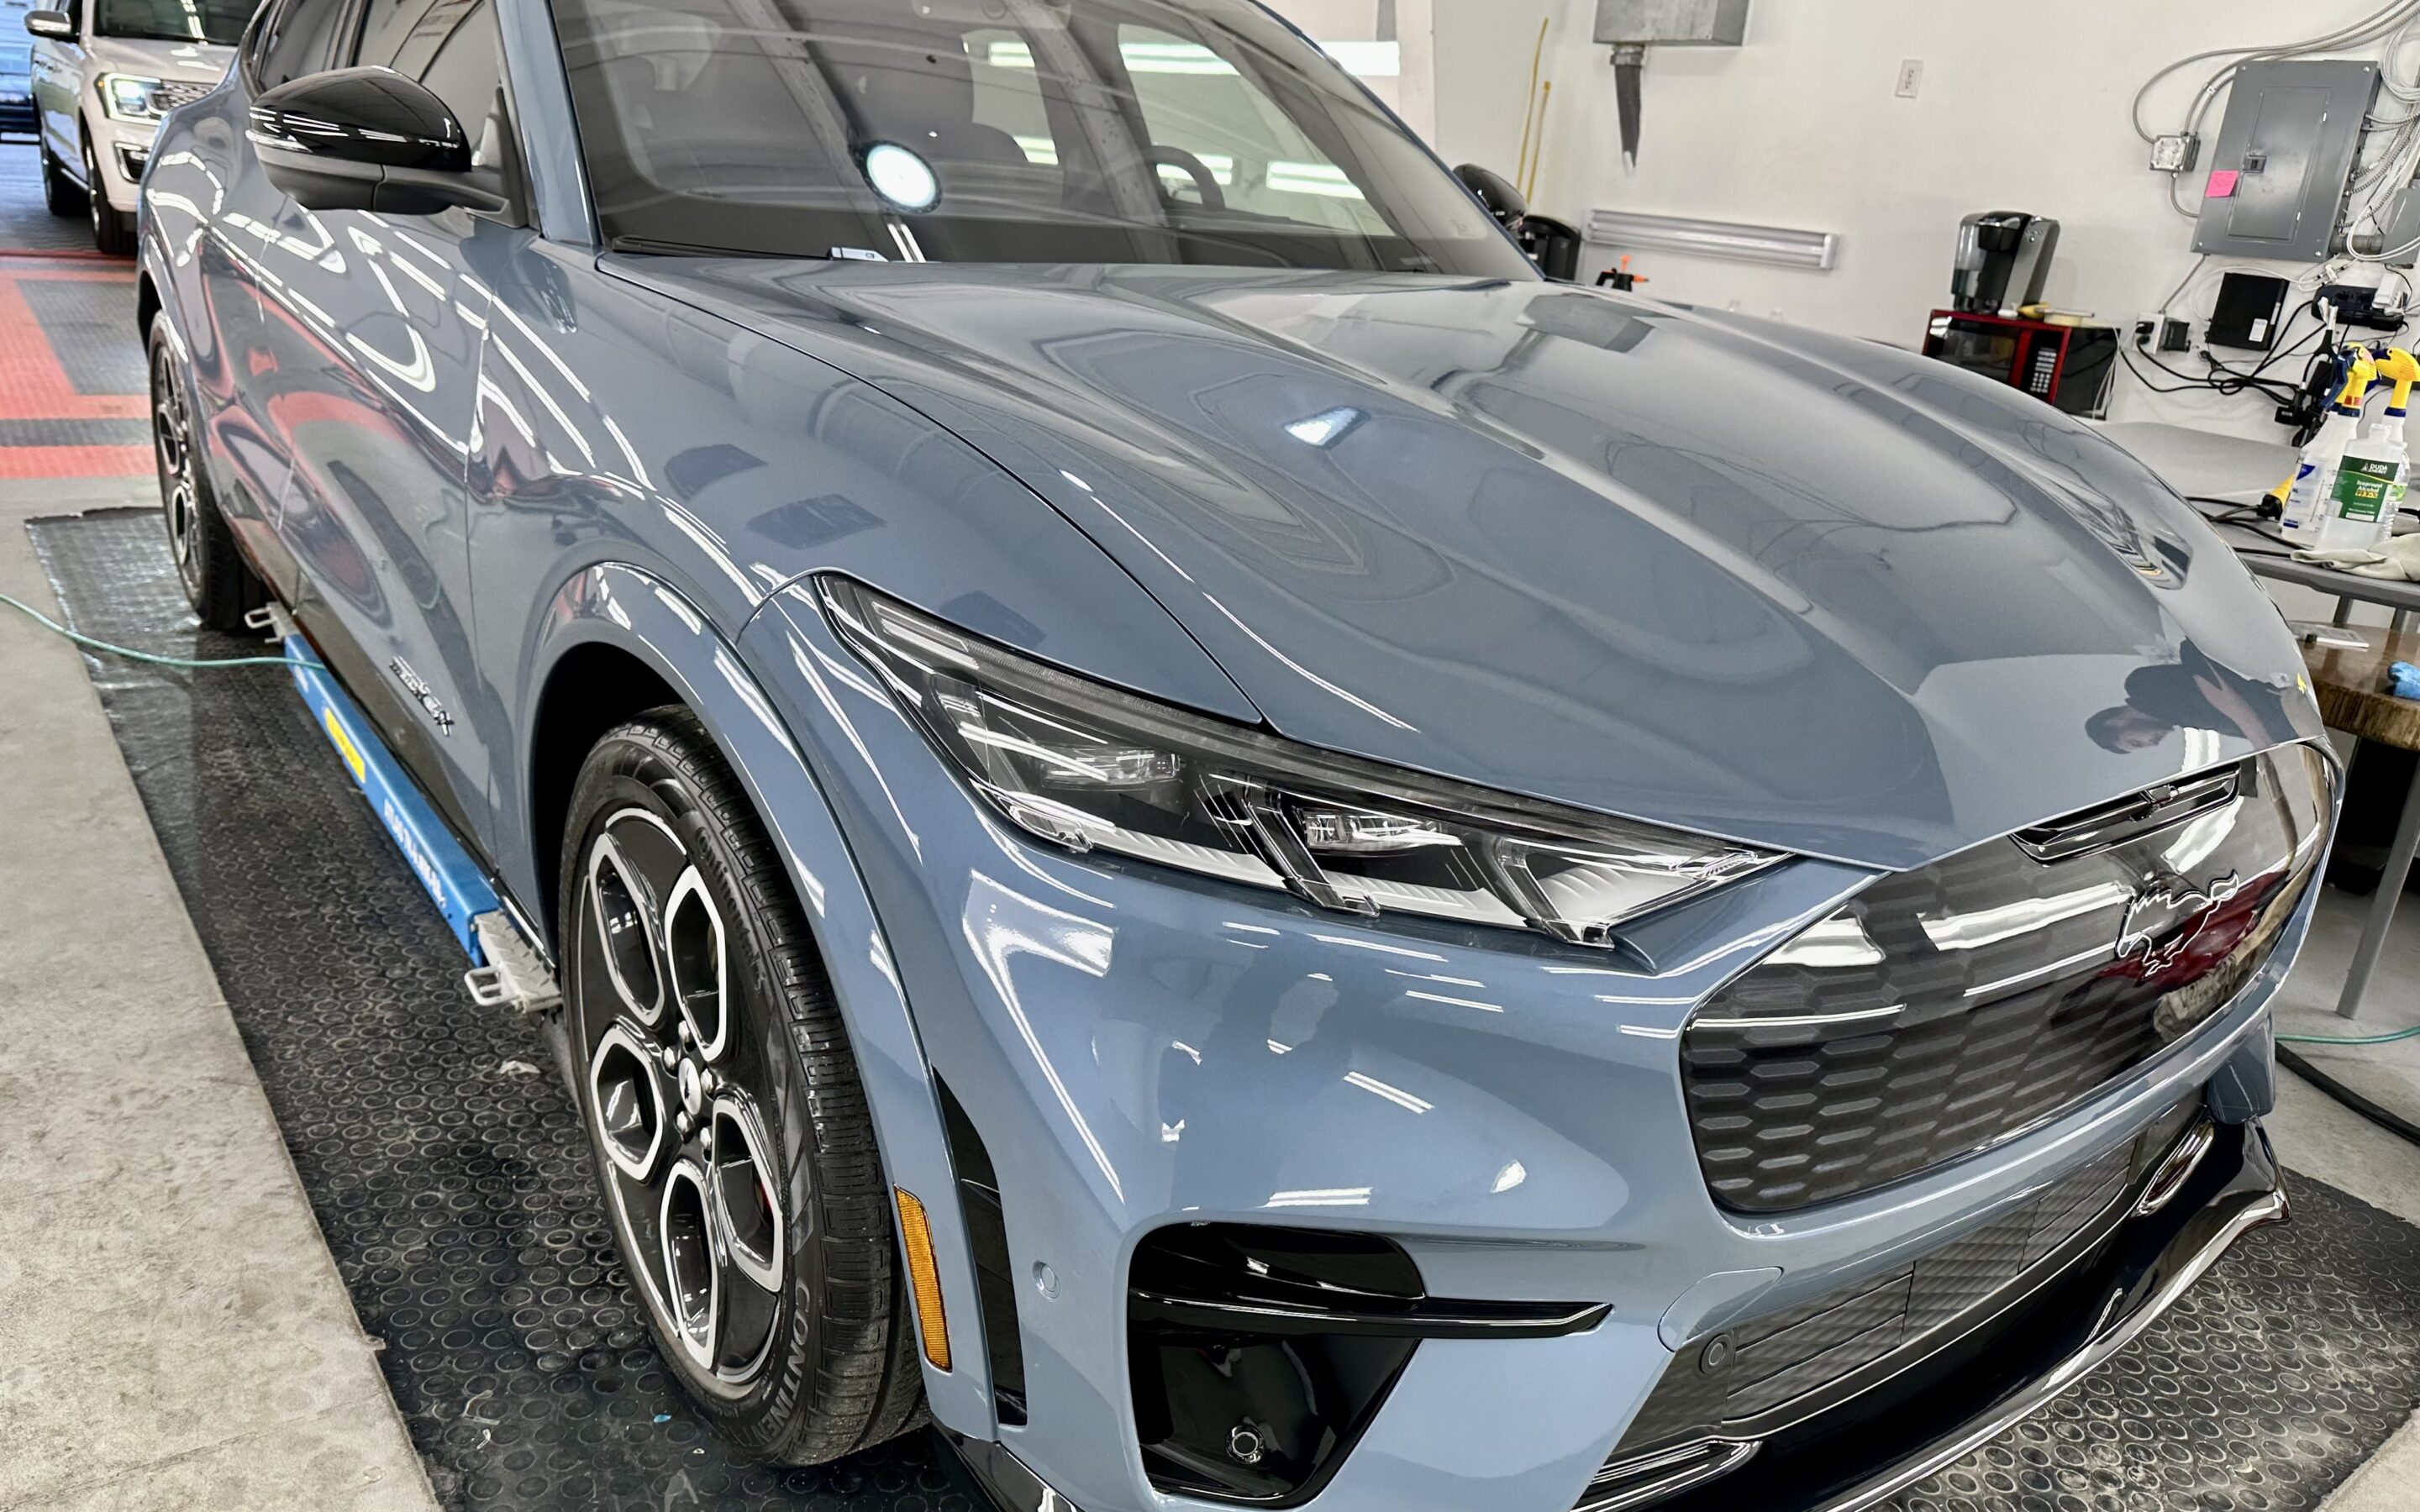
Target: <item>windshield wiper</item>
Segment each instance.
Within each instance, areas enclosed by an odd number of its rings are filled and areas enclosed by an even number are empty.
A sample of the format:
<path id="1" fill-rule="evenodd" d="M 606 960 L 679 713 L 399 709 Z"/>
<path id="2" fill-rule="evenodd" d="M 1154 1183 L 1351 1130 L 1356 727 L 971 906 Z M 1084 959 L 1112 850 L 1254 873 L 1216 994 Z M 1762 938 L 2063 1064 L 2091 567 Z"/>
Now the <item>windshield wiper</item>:
<path id="1" fill-rule="evenodd" d="M 611 238 L 608 244 L 611 251 L 662 255 L 750 257 L 796 260 L 811 255 L 798 253 L 691 244 L 675 241 L 621 235 Z"/>

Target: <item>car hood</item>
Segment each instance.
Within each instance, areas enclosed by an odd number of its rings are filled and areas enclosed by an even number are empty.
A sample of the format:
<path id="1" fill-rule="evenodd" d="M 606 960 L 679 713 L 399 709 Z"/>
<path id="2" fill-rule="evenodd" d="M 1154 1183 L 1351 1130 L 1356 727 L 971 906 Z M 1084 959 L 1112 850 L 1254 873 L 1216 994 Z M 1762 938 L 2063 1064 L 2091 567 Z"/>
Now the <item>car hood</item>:
<path id="1" fill-rule="evenodd" d="M 93 77 L 104 72 L 131 73 L 177 82 L 214 85 L 224 78 L 234 57 L 234 49 L 217 44 L 97 36 L 85 39 Z"/>
<path id="2" fill-rule="evenodd" d="M 1563 285 L 1402 276 L 1140 268 L 915 267 L 615 257 L 619 270 L 832 363 L 923 411 L 1014 472 L 1126 567 L 1218 661 L 1277 732 L 1313 744 L 1600 810 L 1865 865 L 1899 868 L 2267 746 L 2319 733 L 2292 641 L 2265 595 L 2189 508 L 2116 445 L 2014 391 L 1886 347 Z"/>

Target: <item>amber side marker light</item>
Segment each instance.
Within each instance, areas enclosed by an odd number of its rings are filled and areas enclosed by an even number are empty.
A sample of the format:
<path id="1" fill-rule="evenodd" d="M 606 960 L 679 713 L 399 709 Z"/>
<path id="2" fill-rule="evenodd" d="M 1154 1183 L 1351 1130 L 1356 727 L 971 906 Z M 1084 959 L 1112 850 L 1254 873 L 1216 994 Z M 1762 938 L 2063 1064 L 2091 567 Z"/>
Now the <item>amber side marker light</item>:
<path id="1" fill-rule="evenodd" d="M 904 1189 L 894 1188 L 902 1236 L 909 1268 L 911 1286 L 925 1358 L 937 1370 L 951 1370 L 952 1363 L 941 1288 L 925 1210 L 920 1199 Z"/>

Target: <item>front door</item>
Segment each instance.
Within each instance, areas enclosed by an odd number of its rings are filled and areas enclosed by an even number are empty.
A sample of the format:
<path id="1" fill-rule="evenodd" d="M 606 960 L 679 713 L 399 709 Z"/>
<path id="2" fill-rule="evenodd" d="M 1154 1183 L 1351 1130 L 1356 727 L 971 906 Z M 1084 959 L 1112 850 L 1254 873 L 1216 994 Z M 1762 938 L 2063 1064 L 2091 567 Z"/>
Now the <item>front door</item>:
<path id="1" fill-rule="evenodd" d="M 477 687 L 469 619 L 466 470 L 486 316 L 484 293 L 468 272 L 465 246 L 476 239 L 522 234 L 458 208 L 429 217 L 307 209 L 287 199 L 280 206 L 259 293 L 269 352 L 261 385 L 269 424 L 291 462 L 276 529 L 303 579 L 294 611 L 390 743 L 459 832 L 480 844 L 487 839 L 488 722 L 473 717 Z M 495 17 L 487 0 L 369 0 L 360 12 L 358 63 L 387 67 L 423 81 L 451 106 L 473 140 L 501 141 L 501 59 Z"/>
<path id="2" fill-rule="evenodd" d="M 257 290 L 291 271 L 297 249 L 279 241 L 287 198 L 269 179 L 242 139 L 248 119 L 240 103 L 233 110 L 216 110 L 194 125 L 192 150 L 158 163 L 152 175 L 152 207 L 171 239 L 203 230 L 189 240 L 209 317 L 189 329 L 196 401 L 222 514 L 278 597 L 291 603 L 301 592 L 300 568 L 276 528 L 288 473 L 287 446 L 269 423 L 267 402 L 275 388 L 279 343 L 272 340 Z M 333 67 L 352 13 L 351 0 L 274 0 L 248 31 L 236 67 L 243 86 L 256 93 Z"/>
<path id="3" fill-rule="evenodd" d="M 82 168 L 78 110 L 85 51 L 83 43 L 90 0 L 66 0 L 54 8 L 65 10 L 77 23 L 74 39 L 40 39 L 34 41 L 29 69 L 39 133 L 45 147 L 74 175 L 81 176 Z"/>

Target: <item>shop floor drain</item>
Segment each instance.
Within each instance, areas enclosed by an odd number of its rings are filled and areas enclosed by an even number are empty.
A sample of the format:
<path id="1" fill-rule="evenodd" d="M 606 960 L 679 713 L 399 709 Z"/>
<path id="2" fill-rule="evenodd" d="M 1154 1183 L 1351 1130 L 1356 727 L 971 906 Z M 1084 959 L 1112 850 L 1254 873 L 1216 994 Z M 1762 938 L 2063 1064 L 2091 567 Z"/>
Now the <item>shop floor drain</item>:
<path id="1" fill-rule="evenodd" d="M 803 1471 L 752 1463 L 723 1449 L 682 1406 L 646 1336 L 591 1191 L 580 1126 L 533 1027 L 463 996 L 458 950 L 275 668 L 194 674 L 96 656 L 87 665 L 279 1121 L 317 1216 L 442 1500 L 458 1509 L 812 1508 L 816 1512 L 971 1512 L 981 1504 L 937 1444 L 916 1436 L 835 1466 Z M 2279 1512 L 2316 1507 L 2420 1402 L 2420 1231 L 2316 1181 L 2298 1180 L 2293 1226 L 2253 1233 L 2136 1345 L 2050 1409 L 1899 1499 L 1906 1512 Z M 184 607 L 155 514 L 119 511 L 33 524 L 37 547 L 77 629 L 147 651 L 205 657 L 258 651 L 252 641 L 200 631 Z"/>

